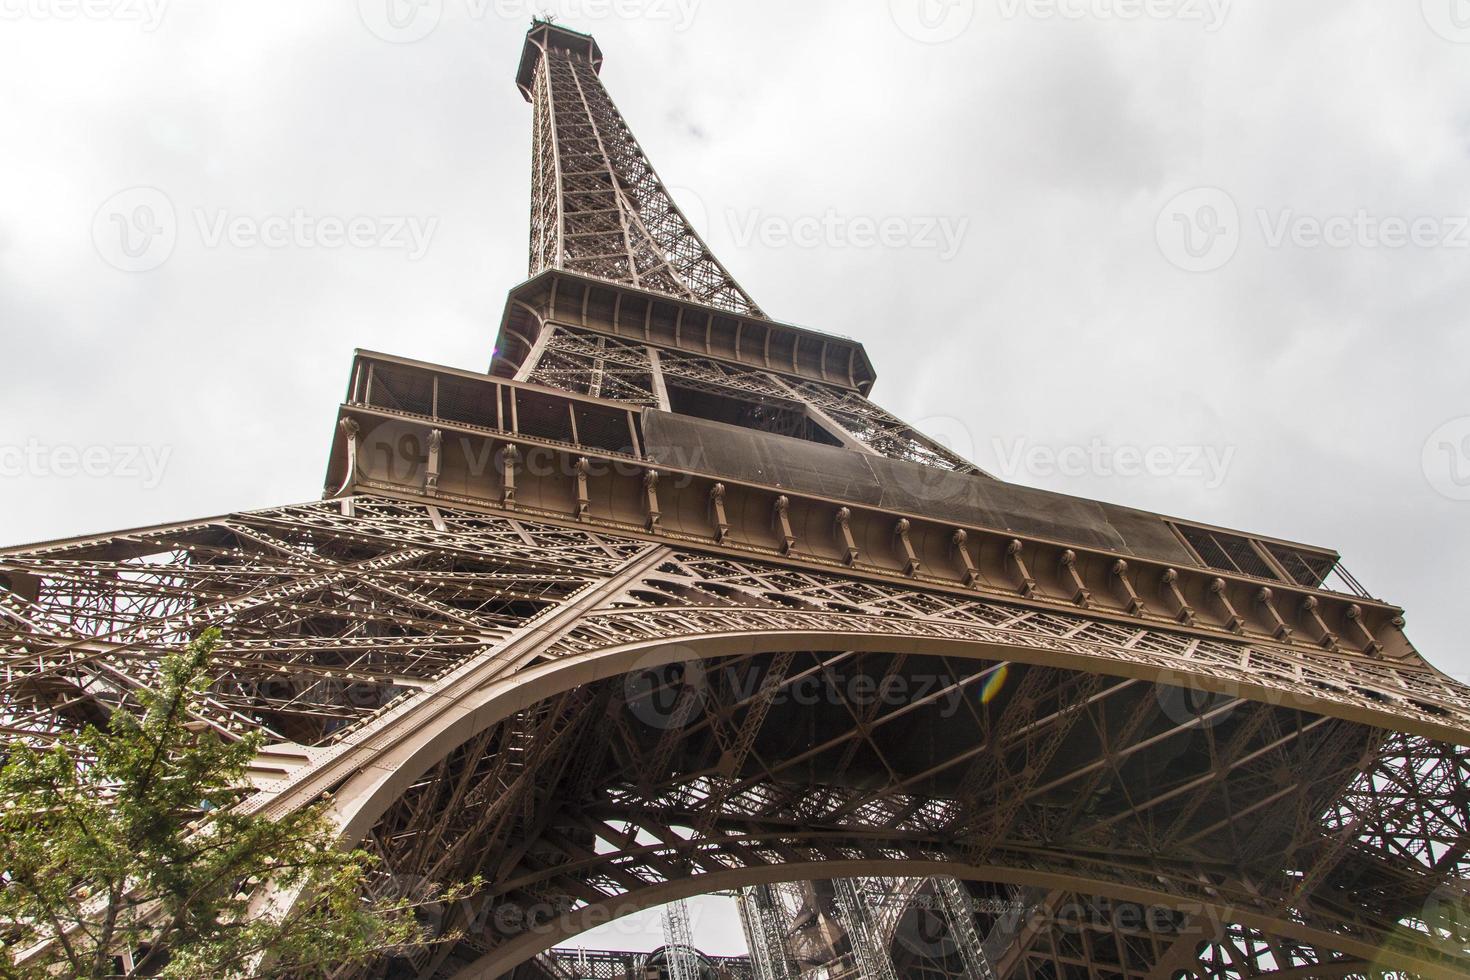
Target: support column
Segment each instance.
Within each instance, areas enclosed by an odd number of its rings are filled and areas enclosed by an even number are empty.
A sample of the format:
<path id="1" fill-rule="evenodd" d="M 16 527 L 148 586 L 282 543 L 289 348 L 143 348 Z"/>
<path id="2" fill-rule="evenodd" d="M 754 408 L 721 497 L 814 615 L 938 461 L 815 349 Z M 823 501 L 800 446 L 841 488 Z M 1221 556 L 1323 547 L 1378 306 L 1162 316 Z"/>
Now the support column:
<path id="1" fill-rule="evenodd" d="M 556 327 L 548 323 L 543 325 L 539 336 L 535 344 L 526 357 L 513 379 L 518 382 L 530 382 L 544 354 L 555 334 Z"/>
<path id="2" fill-rule="evenodd" d="M 887 944 L 876 928 L 869 907 L 855 881 L 851 879 L 838 879 L 833 882 L 838 907 L 847 926 L 852 947 L 864 980 L 898 980 Z"/>

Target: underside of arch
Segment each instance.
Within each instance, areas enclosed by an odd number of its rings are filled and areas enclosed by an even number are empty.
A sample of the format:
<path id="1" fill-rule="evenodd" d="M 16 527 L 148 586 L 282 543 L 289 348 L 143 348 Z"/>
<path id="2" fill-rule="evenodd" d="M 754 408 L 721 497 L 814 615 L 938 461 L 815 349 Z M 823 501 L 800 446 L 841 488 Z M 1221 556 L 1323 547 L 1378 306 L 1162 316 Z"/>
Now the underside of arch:
<path id="1" fill-rule="evenodd" d="M 633 650 L 528 668 L 510 714 L 472 711 L 465 718 L 499 720 L 463 740 L 397 798 L 365 836 L 398 876 L 440 885 L 480 875 L 496 884 L 479 898 L 481 910 L 506 910 L 527 932 L 486 931 L 470 917 L 452 924 L 473 937 L 440 951 L 441 961 L 386 976 L 435 976 L 472 953 L 501 970 L 576 934 L 520 915 L 530 907 L 554 920 L 585 923 L 725 886 L 727 876 L 774 881 L 794 873 L 825 877 L 934 871 L 1016 888 L 1056 889 L 1177 909 L 1212 923 L 1277 936 L 1343 957 L 1373 955 L 1425 975 L 1451 975 L 1463 965 L 1423 933 L 1426 907 L 1458 893 L 1464 868 L 1463 753 L 1455 747 L 1281 704 L 1013 660 L 902 651 L 764 649 L 764 636 L 743 654 L 715 642 Z"/>
<path id="2" fill-rule="evenodd" d="M 1167 950 L 1180 943 L 1194 952 L 1177 967 L 1183 976 L 1211 968 L 1200 960 L 1233 929 L 1279 947 L 1295 944 L 1301 952 L 1321 958 L 1309 966 L 1245 972 L 1241 976 L 1321 977 L 1397 973 L 1454 980 L 1465 974 L 1443 963 L 1416 957 L 1411 950 L 1365 943 L 1227 905 L 1181 903 L 1168 894 L 1106 882 L 1082 880 L 1001 868 L 980 868 L 936 862 L 902 861 L 832 862 L 741 869 L 711 874 L 701 879 L 670 882 L 609 905 L 588 906 L 546 921 L 536 932 L 510 942 L 453 972 L 453 980 L 488 980 L 507 975 L 540 952 L 568 942 L 584 932 L 624 916 L 715 891 L 727 891 L 752 885 L 825 879 L 832 876 L 859 879 L 900 875 L 912 877 L 956 876 L 978 887 L 1002 887 L 1013 893 L 1061 894 L 1075 899 L 1072 907 L 1045 913 L 1045 925 L 1079 934 L 1090 928 L 1116 934 L 1130 931 L 1158 936 Z M 1124 915 L 1136 917 L 1143 924 L 1135 930 L 1119 929 L 1117 912 L 1106 922 L 1088 921 L 1097 911 L 1097 898 L 1131 907 Z M 1076 903 L 1076 896 L 1088 896 L 1092 902 Z M 1041 917 L 1039 907 L 1026 912 Z M 1246 971 L 1246 963 L 1229 964 Z"/>

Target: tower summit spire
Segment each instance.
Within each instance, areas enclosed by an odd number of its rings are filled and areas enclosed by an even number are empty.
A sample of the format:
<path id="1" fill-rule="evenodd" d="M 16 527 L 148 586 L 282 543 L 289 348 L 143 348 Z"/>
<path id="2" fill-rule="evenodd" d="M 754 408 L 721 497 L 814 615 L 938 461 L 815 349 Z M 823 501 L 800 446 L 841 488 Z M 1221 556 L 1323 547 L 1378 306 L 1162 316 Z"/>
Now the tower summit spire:
<path id="1" fill-rule="evenodd" d="M 529 31 L 517 77 L 518 88 L 534 108 L 533 185 L 530 257 L 531 275 L 554 269 L 573 272 L 665 294 L 750 317 L 764 318 L 763 312 L 713 254 L 677 206 L 599 79 L 604 55 L 593 37 L 539 19 Z"/>

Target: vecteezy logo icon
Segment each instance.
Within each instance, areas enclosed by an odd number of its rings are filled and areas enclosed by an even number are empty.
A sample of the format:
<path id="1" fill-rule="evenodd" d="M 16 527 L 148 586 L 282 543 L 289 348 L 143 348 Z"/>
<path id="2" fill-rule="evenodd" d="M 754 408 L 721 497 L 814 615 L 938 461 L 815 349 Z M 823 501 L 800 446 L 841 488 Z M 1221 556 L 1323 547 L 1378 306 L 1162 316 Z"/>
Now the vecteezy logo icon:
<path id="1" fill-rule="evenodd" d="M 438 26 L 443 14 L 443 0 L 358 0 L 359 13 L 364 24 L 376 36 L 391 43 L 404 44 L 417 42 L 429 36 Z"/>
<path id="2" fill-rule="evenodd" d="M 926 959 L 943 961 L 959 953 L 959 948 L 948 920 L 940 910 L 944 905 L 937 895 L 928 892 L 913 896 L 912 901 L 903 910 L 894 931 L 894 944 L 899 946 Z"/>
<path id="3" fill-rule="evenodd" d="M 1420 918 L 1432 938 L 1442 943 L 1458 945 L 1463 949 L 1466 945 L 1465 937 L 1470 934 L 1470 903 L 1463 894 L 1458 894 L 1451 888 L 1442 886 L 1433 893 L 1425 903 Z"/>
<path id="4" fill-rule="evenodd" d="M 1234 712 L 1237 698 L 1226 694 L 1207 691 L 1198 686 L 1190 677 L 1167 670 L 1159 679 L 1156 688 L 1157 702 L 1163 714 L 1178 725 L 1189 726 L 1198 730 L 1212 728 L 1222 723 Z"/>
<path id="5" fill-rule="evenodd" d="M 1217 188 L 1198 188 L 1179 195 L 1169 202 L 1160 213 L 1156 229 L 1157 241 L 1164 256 L 1178 268 L 1192 272 L 1210 272 L 1222 268 L 1233 259 L 1240 246 L 1242 229 L 1238 207 L 1230 194 Z"/>
<path id="6" fill-rule="evenodd" d="M 1424 16 L 1431 29 L 1445 39 L 1455 43 L 1470 44 L 1470 0 L 1421 0 Z"/>
<path id="7" fill-rule="evenodd" d="M 710 687 L 704 664 L 687 647 L 675 646 L 665 651 L 656 651 L 640 660 L 624 678 L 624 702 L 627 710 L 637 719 L 652 728 L 661 731 L 681 730 L 696 719 L 710 697 Z"/>
<path id="8" fill-rule="evenodd" d="M 423 480 L 430 448 L 422 431 L 410 423 L 393 420 L 386 420 L 372 429 L 363 439 L 358 456 L 359 471 L 373 478 L 399 483 L 417 483 Z"/>
<path id="9" fill-rule="evenodd" d="M 1423 466 L 1426 477 L 1433 488 L 1448 499 L 1459 501 L 1470 501 L 1470 416 L 1448 422 L 1431 435 L 1423 448 Z"/>
<path id="10" fill-rule="evenodd" d="M 136 187 L 121 192 L 108 199 L 95 213 L 92 231 L 94 244 L 100 256 L 110 265 L 124 272 L 145 272 L 159 268 L 171 257 L 178 240 L 177 216 L 171 199 L 160 189 L 149 187 Z"/>
<path id="11" fill-rule="evenodd" d="M 972 24 L 976 15 L 976 0 L 890 0 L 890 10 L 895 23 L 908 36 L 923 43 L 938 44 L 953 40 L 963 34 Z"/>

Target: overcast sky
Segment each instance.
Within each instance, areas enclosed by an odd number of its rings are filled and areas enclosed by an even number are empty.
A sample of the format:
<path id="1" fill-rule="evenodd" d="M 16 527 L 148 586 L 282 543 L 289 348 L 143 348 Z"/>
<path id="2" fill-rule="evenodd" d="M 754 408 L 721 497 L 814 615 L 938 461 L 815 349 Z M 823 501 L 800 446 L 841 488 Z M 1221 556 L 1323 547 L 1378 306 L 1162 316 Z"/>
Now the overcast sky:
<path id="1" fill-rule="evenodd" d="M 335 416 L 355 346 L 483 371 L 508 289 L 525 277 L 531 112 L 512 86 L 525 28 L 538 8 L 598 37 L 608 57 L 603 77 L 646 150 L 726 264 L 771 316 L 862 340 L 881 374 L 874 398 L 1013 481 L 1336 548 L 1373 593 L 1407 606 L 1412 638 L 1445 671 L 1470 676 L 1461 628 L 1470 548 L 1470 1 L 1422 0 L 799 0 L 208 0 L 0 0 L 0 544 L 7 545 L 316 499 Z"/>

